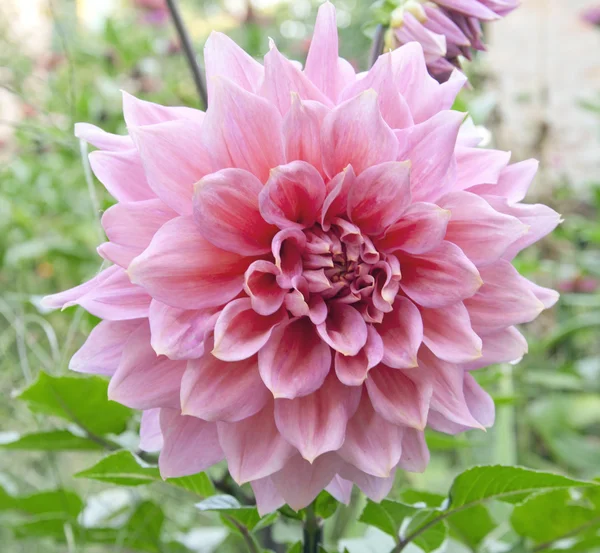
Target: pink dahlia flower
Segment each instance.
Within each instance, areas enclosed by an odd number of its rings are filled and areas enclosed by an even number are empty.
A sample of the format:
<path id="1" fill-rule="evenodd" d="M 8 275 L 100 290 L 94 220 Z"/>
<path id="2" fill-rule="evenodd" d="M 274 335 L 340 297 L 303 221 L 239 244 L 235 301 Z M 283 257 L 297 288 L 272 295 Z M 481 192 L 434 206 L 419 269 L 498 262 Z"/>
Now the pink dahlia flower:
<path id="1" fill-rule="evenodd" d="M 73 371 L 110 375 L 109 398 L 142 411 L 142 448 L 161 449 L 159 464 L 164 477 L 188 476 L 225 459 L 237 483 L 251 482 L 262 514 L 286 503 L 299 510 L 325 488 L 342 501 L 348 500 L 353 482 L 376 501 L 388 494 L 396 470 L 423 471 L 430 459 L 423 433 L 426 426 L 449 434 L 493 424 L 494 403 L 473 377 L 470 370 L 522 357 L 528 346 L 514 325 L 528 322 L 556 301 L 558 295 L 523 278 L 510 263 L 517 253 L 554 229 L 560 216 L 546 206 L 520 203 L 538 167 L 534 160 L 508 166 L 509 153 L 476 148 L 477 139 L 461 128 L 465 114 L 448 110 L 465 79 L 458 76 L 441 85 L 428 75 L 420 44 L 412 43 L 381 57 L 369 73 L 359 77 L 339 55 L 334 7 L 326 2 L 320 9 L 314 37 L 304 71 L 281 55 L 273 44 L 261 66 L 224 35 L 213 33 L 205 48 L 210 104 L 206 113 L 186 108 L 166 108 L 124 95 L 124 114 L 129 136 L 110 135 L 88 124 L 77 125 L 76 134 L 100 149 L 89 156 L 94 172 L 118 202 L 101 219 L 109 241 L 99 247 L 100 256 L 114 264 L 85 284 L 46 299 L 47 306 L 64 307 L 77 304 L 103 319 L 71 361 Z"/>
<path id="2" fill-rule="evenodd" d="M 507 15 L 519 5 L 519 0 L 400 0 L 400 6 L 392 13 L 391 24 L 392 30 L 389 34 L 389 46 L 393 47 L 415 41 L 422 45 L 429 70 L 434 77 L 441 81 L 447 80 L 456 67 L 460 68 L 460 55 L 471 60 L 473 50 L 486 50 L 483 41 L 482 23 L 498 20 Z"/>

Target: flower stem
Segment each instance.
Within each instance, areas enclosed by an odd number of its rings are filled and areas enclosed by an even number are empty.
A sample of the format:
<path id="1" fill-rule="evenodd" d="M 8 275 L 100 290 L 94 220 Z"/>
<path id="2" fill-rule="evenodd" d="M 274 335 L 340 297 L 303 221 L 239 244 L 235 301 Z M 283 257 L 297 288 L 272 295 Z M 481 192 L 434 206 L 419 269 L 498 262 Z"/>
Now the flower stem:
<path id="1" fill-rule="evenodd" d="M 386 28 L 381 23 L 377 27 L 373 40 L 369 64 L 369 68 L 373 67 L 379 57 L 383 52 Z"/>
<path id="2" fill-rule="evenodd" d="M 314 504 L 312 504 L 306 508 L 306 515 L 303 532 L 304 542 L 303 553 L 319 553 L 319 547 L 322 542 L 323 533 L 322 528 L 322 522 L 320 518 L 316 516 L 314 509 Z"/>
<path id="3" fill-rule="evenodd" d="M 208 101 L 205 83 L 200 67 L 197 61 L 193 46 L 186 28 L 181 17 L 177 3 L 177 0 L 166 0 L 167 5 L 173 22 L 177 31 L 184 52 L 198 93 L 203 105 L 203 108 L 206 109 L 208 105 Z"/>

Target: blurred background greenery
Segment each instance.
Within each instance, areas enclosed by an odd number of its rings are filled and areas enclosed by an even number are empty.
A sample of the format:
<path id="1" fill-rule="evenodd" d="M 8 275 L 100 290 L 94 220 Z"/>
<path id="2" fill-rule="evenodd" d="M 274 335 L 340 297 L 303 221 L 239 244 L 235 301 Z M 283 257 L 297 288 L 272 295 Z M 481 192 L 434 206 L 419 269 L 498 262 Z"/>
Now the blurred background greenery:
<path id="1" fill-rule="evenodd" d="M 47 313 L 38 305 L 41 295 L 73 286 L 97 272 L 101 262 L 95 251 L 103 236 L 98 217 L 112 202 L 99 183 L 86 176 L 81 147 L 71 132 L 76 121 L 88 121 L 112 132 L 125 132 L 120 103 L 120 89 L 157 103 L 201 107 L 171 24 L 156 2 L 145 0 L 114 2 L 55 0 L 31 3 L 30 23 L 40 30 L 23 36 L 15 33 L 15 21 L 24 16 L 19 2 L 8 3 L 0 15 L 0 389 L 0 448 L 24 434 L 66 427 L 54 418 L 32 413 L 25 403 L 12 397 L 35 380 L 40 371 L 56 376 L 67 374 L 68 361 L 98 321 L 79 308 L 63 313 Z M 543 170 L 528 201 L 543 201 L 564 215 L 565 222 L 554 234 L 524 253 L 517 261 L 520 271 L 541 284 L 561 290 L 560 303 L 525 329 L 531 352 L 517 365 L 492 367 L 478 373 L 477 378 L 492 392 L 497 406 L 497 425 L 485 434 L 474 432 L 455 437 L 429 434 L 432 462 L 424 475 L 398 474 L 397 493 L 406 486 L 443 493 L 456 474 L 472 464 L 516 464 L 590 478 L 600 475 L 600 182 L 572 182 Z M 0 452 L 0 541 L 3 552 L 123 551 L 224 552 L 245 551 L 240 538 L 226 533 L 211 515 L 198 514 L 187 493 L 162 485 L 127 489 L 71 477 L 92 464 L 103 455 L 99 447 L 69 453 L 30 451 L 5 447 Z M 223 30 L 256 57 L 267 51 L 270 36 L 289 57 L 304 61 L 318 1 L 184 1 L 180 4 L 199 52 L 211 29 Z M 342 54 L 358 68 L 366 68 L 374 12 L 366 0 L 337 0 Z M 489 91 L 494 89 L 487 56 L 480 56 L 468 69 L 475 87 L 462 93 L 455 107 L 471 112 L 477 124 L 487 126 L 494 133 L 502 107 Z M 6 497 L 24 496 L 55 487 L 76 490 L 75 507 L 57 516 L 41 507 L 12 510 Z M 331 544 L 341 537 L 359 537 L 365 528 L 355 521 L 362 500 L 358 497 L 349 508 L 339 510 L 327 536 Z M 299 539 L 299 528 L 287 520 L 272 527 L 268 540 L 284 542 Z M 600 104 L 588 97 L 574 108 L 597 120 L 600 142 Z M 138 419 L 133 415 L 119 441 L 135 449 Z M 114 529 L 113 542 L 92 530 L 97 526 Z M 69 537 L 68 522 L 75 516 L 78 531 Z M 528 155 L 513 148 L 513 162 Z M 129 538 L 143 533 L 144 543 Z M 470 549 L 486 551 L 485 544 Z"/>

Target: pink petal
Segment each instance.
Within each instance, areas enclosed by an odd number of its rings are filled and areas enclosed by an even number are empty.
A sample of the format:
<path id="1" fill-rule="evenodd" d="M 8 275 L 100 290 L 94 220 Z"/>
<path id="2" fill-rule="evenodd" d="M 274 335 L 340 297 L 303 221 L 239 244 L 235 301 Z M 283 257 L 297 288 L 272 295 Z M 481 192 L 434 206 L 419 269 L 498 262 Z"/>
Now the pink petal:
<path id="1" fill-rule="evenodd" d="M 227 459 L 229 471 L 234 480 L 240 485 L 247 482 L 267 477 L 282 469 L 288 459 L 293 456 L 295 452 L 294 448 L 283 439 L 275 426 L 272 403 L 268 403 L 263 409 L 253 416 L 235 423 L 217 422 L 219 441 Z"/>
<path id="2" fill-rule="evenodd" d="M 282 306 L 286 290 L 282 289 L 277 282 L 277 278 L 281 273 L 280 269 L 271 262 L 263 260 L 259 260 L 252 263 L 245 274 L 245 280 L 244 289 L 250 298 L 252 303 L 252 307 L 259 315 L 270 315 L 276 312 Z"/>
<path id="3" fill-rule="evenodd" d="M 355 356 L 346 356 L 336 351 L 335 360 L 335 369 L 338 379 L 347 386 L 360 386 L 367 378 L 369 370 L 376 365 L 382 360 L 384 353 L 384 345 L 381 337 L 372 325 L 367 325 L 367 342 L 361 351 Z"/>
<path id="4" fill-rule="evenodd" d="M 361 314 L 351 305 L 340 303 L 330 303 L 327 319 L 322 323 L 317 326 L 317 331 L 322 340 L 332 348 L 344 355 L 351 356 L 357 355 L 360 350 L 365 346 L 367 339 L 367 326 Z"/>
<path id="5" fill-rule="evenodd" d="M 305 73 L 312 82 L 327 96 L 335 103 L 341 90 L 348 82 L 347 76 L 354 77 L 347 74 L 338 55 L 338 37 L 335 7 L 329 2 L 325 2 L 320 6 L 306 63 Z"/>
<path id="6" fill-rule="evenodd" d="M 298 319 L 291 320 L 275 328 L 268 342 L 259 352 L 259 370 L 264 383 L 272 392 L 275 397 L 291 399 L 307 395 L 317 390 L 323 383 L 330 369 L 331 363 L 331 352 L 329 346 L 321 341 L 310 320 L 306 316 Z"/>
<path id="7" fill-rule="evenodd" d="M 276 510 L 284 505 L 285 501 L 277 489 L 271 477 L 267 477 L 250 482 L 256 501 L 258 512 L 261 517 L 266 515 Z"/>
<path id="8" fill-rule="evenodd" d="M 215 423 L 206 422 L 194 417 L 182 416 L 177 410 L 167 409 L 161 409 L 160 418 L 160 424 L 164 439 L 164 445 L 159 457 L 159 469 L 163 478 L 175 478 L 195 474 L 205 470 L 225 458 L 220 446 Z"/>
<path id="9" fill-rule="evenodd" d="M 387 162 L 367 169 L 358 177 L 348 194 L 348 214 L 353 223 L 360 227 L 362 232 L 371 235 L 378 235 L 383 233 L 387 228 L 398 220 L 410 204 L 411 200 L 410 185 L 410 170 L 411 164 L 407 162 Z"/>
<path id="10" fill-rule="evenodd" d="M 95 316 L 109 320 L 127 320 L 147 317 L 151 299 L 144 289 L 132 283 L 124 270 L 116 265 L 104 270 L 91 280 L 72 289 L 56 294 L 48 296 L 43 299 L 43 305 L 50 308 L 65 308 L 75 305 L 79 305 Z"/>
<path id="11" fill-rule="evenodd" d="M 149 319 L 152 337 L 151 342 L 153 348 L 157 355 L 164 355 L 174 360 L 192 359 L 202 356 L 204 352 L 204 337 L 214 326 L 216 310 L 214 308 L 201 310 L 188 310 L 171 307 L 154 299 L 150 306 Z"/>
<path id="12" fill-rule="evenodd" d="M 126 344 L 118 367 L 110 382 L 108 390 L 108 396 L 112 401 L 116 401 L 134 409 L 144 410 L 159 407 L 166 407 L 177 408 L 179 404 L 179 390 L 186 363 L 181 361 L 172 361 L 163 356 L 157 356 L 150 344 L 150 325 L 144 324 L 131 334 Z"/>
<path id="13" fill-rule="evenodd" d="M 385 316 L 382 323 L 377 326 L 377 330 L 382 339 L 384 348 L 383 363 L 396 369 L 417 367 L 417 353 L 423 339 L 423 326 L 419 310 L 410 300 L 402 296 L 397 296 L 393 306 L 393 311 Z"/>
<path id="14" fill-rule="evenodd" d="M 321 215 L 320 219 L 321 225 L 325 231 L 329 230 L 331 221 L 336 217 L 347 213 L 348 197 L 349 191 L 355 186 L 356 180 L 356 176 L 351 165 L 348 165 L 343 171 L 327 182 L 326 186 L 327 194 L 321 210 Z"/>
<path id="15" fill-rule="evenodd" d="M 126 343 L 129 337 L 143 322 L 135 319 L 123 321 L 102 321 L 92 330 L 83 346 L 74 354 L 69 363 L 69 369 L 81 373 L 108 375 L 112 376 L 117 369 Z"/>
<path id="16" fill-rule="evenodd" d="M 206 143 L 206 147 L 210 149 L 221 168 L 233 167 L 248 170 L 265 183 L 268 178 L 270 169 L 284 163 L 284 146 L 282 138 L 282 119 L 277 109 L 266 100 L 246 91 L 227 79 L 219 77 L 213 80 L 214 97 L 207 112 L 203 128 L 203 135 Z"/>
<path id="17" fill-rule="evenodd" d="M 155 124 L 169 121 L 182 120 L 188 120 L 200 124 L 203 120 L 204 116 L 204 112 L 200 110 L 187 107 L 168 107 L 147 101 L 139 99 L 122 90 L 123 102 L 123 112 L 125 121 L 128 127 L 135 127 Z"/>
<path id="18" fill-rule="evenodd" d="M 371 89 L 338 106 L 325 117 L 321 130 L 323 165 L 326 173 L 331 179 L 351 163 L 357 175 L 372 165 L 396 160 L 398 145 L 394 133 L 384 121 L 379 110 L 377 94 Z"/>
<path id="19" fill-rule="evenodd" d="M 549 309 L 555 305 L 559 299 L 560 296 L 558 292 L 554 290 L 540 286 L 533 282 L 527 279 L 524 279 L 527 284 L 539 301 L 541 301 L 545 309 Z"/>
<path id="20" fill-rule="evenodd" d="M 484 2 L 474 2 L 471 0 L 436 0 L 436 3 L 448 9 L 457 11 L 467 16 L 469 16 L 486 21 L 490 21 L 500 19 L 500 16 L 486 6 Z"/>
<path id="21" fill-rule="evenodd" d="M 484 283 L 478 293 L 464 302 L 469 312 L 473 329 L 480 334 L 487 334 L 511 325 L 529 322 L 536 318 L 544 308 L 543 303 L 533 293 L 525 280 L 512 265 L 505 261 L 500 261 L 495 264 L 481 268 L 481 273 Z"/>
<path id="22" fill-rule="evenodd" d="M 139 153 L 133 148 L 128 150 L 114 151 L 95 151 L 89 154 L 89 160 L 91 168 L 98 179 L 112 196 L 120 202 L 133 202 L 151 199 L 157 196 L 149 186 Z"/>
<path id="23" fill-rule="evenodd" d="M 340 461 L 336 454 L 329 453 L 319 457 L 312 464 L 305 460 L 299 455 L 294 456 L 288 461 L 283 469 L 273 475 L 272 478 L 279 492 L 290 507 L 296 511 L 308 506 L 325 487 L 329 484 L 336 474 Z"/>
<path id="24" fill-rule="evenodd" d="M 207 40 L 204 49 L 209 102 L 216 101 L 214 77 L 226 77 L 248 92 L 256 92 L 259 88 L 264 76 L 263 66 L 249 55 L 225 34 L 213 31 Z"/>
<path id="25" fill-rule="evenodd" d="M 410 427 L 420 430 L 424 429 L 427 422 L 427 416 L 433 389 L 431 383 L 427 382 L 416 383 L 406 375 L 414 372 L 394 369 L 381 364 L 371 371 L 366 386 L 370 400 L 376 412 L 392 424 Z"/>
<path id="26" fill-rule="evenodd" d="M 459 246 L 471 261 L 478 266 L 495 262 L 502 256 L 513 243 L 528 232 L 528 226 L 524 224 L 517 218 L 496 211 L 483 198 L 468 192 L 453 192 L 440 200 L 440 206 L 452 212 L 445 239 Z"/>
<path id="27" fill-rule="evenodd" d="M 322 176 L 324 176 L 321 157 L 321 131 L 322 121 L 330 110 L 318 102 L 308 101 L 301 101 L 297 94 L 291 93 L 291 106 L 285 117 L 283 125 L 283 132 L 285 144 L 286 160 L 289 162 L 297 160 L 305 161 L 317 169 Z"/>
<path id="28" fill-rule="evenodd" d="M 181 385 L 181 405 L 182 413 L 210 421 L 236 422 L 252 416 L 262 409 L 270 398 L 270 394 L 260 378 L 256 356 L 239 362 L 225 362 L 218 359 L 208 352 L 201 358 L 189 361 Z"/>
<path id="29" fill-rule="evenodd" d="M 292 102 L 292 94 L 296 93 L 302 100 L 314 100 L 330 108 L 334 104 L 304 75 L 296 65 L 281 55 L 273 41 L 270 41 L 270 52 L 264 57 L 265 75 L 260 94 L 279 109 L 280 113 L 285 116 L 289 110 Z"/>
<path id="30" fill-rule="evenodd" d="M 482 356 L 482 340 L 472 329 L 468 311 L 461 301 L 443 308 L 433 309 L 421 309 L 424 329 L 423 343 L 439 358 L 452 363 L 465 363 L 473 361 Z"/>
<path id="31" fill-rule="evenodd" d="M 471 374 L 467 373 L 464 376 L 464 387 L 465 397 L 470 410 L 474 417 L 483 426 L 487 428 L 492 427 L 495 421 L 495 405 L 492 398 L 477 382 Z"/>
<path id="32" fill-rule="evenodd" d="M 409 207 L 398 221 L 389 227 L 382 238 L 376 240 L 377 249 L 389 252 L 395 252 L 400 250 L 410 254 L 422 254 L 432 250 L 439 246 L 443 241 L 451 214 L 448 210 L 443 209 L 436 205 L 422 202 L 416 202 Z"/>
<path id="33" fill-rule="evenodd" d="M 221 311 L 214 329 L 214 348 L 211 354 L 224 361 L 237 361 L 249 358 L 259 351 L 269 339 L 275 326 L 280 324 L 287 320 L 287 313 L 283 308 L 268 316 L 259 315 L 252 308 L 250 298 L 241 298 L 232 301 Z"/>
<path id="34" fill-rule="evenodd" d="M 181 215 L 190 215 L 192 210 L 193 185 L 203 177 L 214 170 L 215 166 L 208 149 L 202 145 L 202 127 L 196 123 L 184 120 L 178 120 L 140 127 L 132 127 L 128 130 L 138 150 L 151 188 L 166 204 Z"/>
<path id="35" fill-rule="evenodd" d="M 338 501 L 347 505 L 350 503 L 352 491 L 353 483 L 350 481 L 343 478 L 338 475 L 336 475 L 325 489 L 329 493 Z"/>
<path id="36" fill-rule="evenodd" d="M 156 408 L 143 411 L 140 426 L 140 439 L 139 448 L 144 451 L 149 452 L 161 451 L 164 442 L 160 426 L 160 416 L 161 408 Z"/>
<path id="37" fill-rule="evenodd" d="M 455 151 L 457 166 L 457 182 L 455 190 L 464 190 L 480 184 L 493 184 L 497 183 L 502 172 L 507 167 L 512 153 L 503 151 L 490 149 L 458 146 Z"/>
<path id="38" fill-rule="evenodd" d="M 194 214 L 196 223 L 200 232 L 204 238 L 216 246 L 225 250 L 247 256 L 263 254 L 270 251 L 272 238 L 278 230 L 264 221 L 259 210 L 259 194 L 263 187 L 262 183 L 252 174 L 241 169 L 225 169 L 202 178 L 195 187 L 194 202 Z"/>
<path id="39" fill-rule="evenodd" d="M 482 281 L 477 269 L 465 255 L 459 247 L 445 240 L 438 248 L 422 255 L 403 255 L 400 259 L 402 270 L 401 288 L 414 301 L 422 306 L 432 308 L 443 307 L 473 296 L 482 285 Z"/>
<path id="40" fill-rule="evenodd" d="M 482 368 L 497 363 L 507 363 L 516 361 L 522 358 L 528 351 L 528 347 L 526 339 L 515 327 L 512 326 L 507 328 L 482 336 L 483 345 L 482 352 L 482 357 L 464 365 L 464 368 L 470 370 Z"/>
<path id="41" fill-rule="evenodd" d="M 294 279 L 302 274 L 303 265 L 302 254 L 306 245 L 306 236 L 302 231 L 296 228 L 288 228 L 277 233 L 272 242 L 272 252 L 275 259 L 276 267 L 280 270 L 280 274 L 276 277 L 279 284 L 282 288 L 292 288 Z"/>
<path id="42" fill-rule="evenodd" d="M 395 132 L 399 145 L 398 160 L 411 160 L 411 190 L 413 201 L 433 202 L 453 188 L 455 183 L 455 160 L 454 151 L 458 133 L 464 118 L 464 113 L 453 111 L 441 111 L 423 123 Z"/>
<path id="43" fill-rule="evenodd" d="M 336 451 L 341 447 L 344 441 L 347 421 L 353 415 L 357 408 L 361 393 L 361 388 L 343 386 L 332 372 L 320 388 L 311 394 L 293 399 L 279 399 L 275 401 L 275 422 L 282 436 L 299 451 L 303 458 L 312 463 L 321 455 L 329 451 Z"/>
<path id="44" fill-rule="evenodd" d="M 126 203 L 121 202 L 109 208 L 102 217 L 102 225 L 110 242 L 102 250 L 109 260 L 126 268 L 134 257 L 140 254 L 150 243 L 155 233 L 168 221 L 178 215 L 160 199 L 156 199 Z"/>
<path id="45" fill-rule="evenodd" d="M 425 60 L 429 63 L 439 60 L 445 56 L 447 52 L 446 45 L 446 36 L 434 32 L 428 29 L 409 12 L 411 11 L 405 11 L 403 15 L 403 25 L 394 30 L 397 40 L 402 43 L 416 41 L 422 44 Z"/>
<path id="46" fill-rule="evenodd" d="M 524 199 L 529 188 L 538 170 L 539 162 L 533 158 L 525 161 L 508 166 L 501 172 L 497 183 L 489 184 L 480 184 L 469 189 L 469 191 L 480 195 L 487 195 L 504 197 L 510 203 L 520 202 Z"/>
<path id="47" fill-rule="evenodd" d="M 392 53 L 385 53 L 378 58 L 375 64 L 364 77 L 343 90 L 341 94 L 341 100 L 347 100 L 371 88 L 378 93 L 379 105 L 382 116 L 388 125 L 393 129 L 399 129 L 412 126 L 414 123 L 410 109 L 403 96 L 399 94 L 394 82 Z"/>
<path id="48" fill-rule="evenodd" d="M 129 136 L 118 135 L 109 133 L 93 125 L 86 123 L 75 123 L 74 133 L 76 137 L 102 150 L 115 151 L 131 150 L 135 147 Z"/>
<path id="49" fill-rule="evenodd" d="M 407 471 L 421 473 L 426 469 L 430 459 L 430 454 L 426 443 L 424 434 L 422 431 L 410 428 L 405 429 L 402 441 L 402 456 L 399 463 L 399 467 Z"/>
<path id="50" fill-rule="evenodd" d="M 306 162 L 302 161 L 295 161 L 286 165 L 280 166 L 271 171 L 269 179 L 260 193 L 259 199 L 260 211 L 264 220 L 277 226 L 281 229 L 290 228 L 310 228 L 316 221 L 325 197 L 326 191 L 322 177 L 316 169 Z"/>
<path id="51" fill-rule="evenodd" d="M 402 451 L 401 445 L 403 428 L 389 422 L 375 412 L 367 395 L 363 394 L 357 411 L 353 418 L 348 422 L 345 441 L 338 454 L 346 461 L 358 469 L 371 475 L 381 478 L 388 477 L 400 459 Z M 342 472 L 343 477 L 347 478 Z"/>
<path id="52" fill-rule="evenodd" d="M 243 288 L 244 273 L 247 268 L 249 261 L 241 256 L 219 249 L 202 237 L 192 217 L 179 217 L 167 223 L 157 232 L 148 248 L 139 256 L 132 261 L 128 270 L 132 282 L 142 285 L 155 299 L 172 306 L 184 309 L 201 309 L 222 305 L 236 296 Z"/>
<path id="53" fill-rule="evenodd" d="M 349 464 L 345 464 L 340 471 L 340 475 L 344 478 L 356 484 L 366 496 L 373 501 L 379 502 L 389 495 L 394 483 L 395 469 L 392 470 L 390 476 L 383 478 L 377 477 L 362 471 Z"/>

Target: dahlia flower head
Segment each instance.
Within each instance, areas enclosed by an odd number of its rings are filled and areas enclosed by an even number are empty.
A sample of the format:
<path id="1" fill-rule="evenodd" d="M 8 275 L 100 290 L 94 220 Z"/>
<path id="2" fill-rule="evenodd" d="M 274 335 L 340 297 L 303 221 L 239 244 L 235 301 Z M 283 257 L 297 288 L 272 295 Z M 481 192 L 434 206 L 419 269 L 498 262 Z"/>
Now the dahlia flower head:
<path id="1" fill-rule="evenodd" d="M 474 50 L 484 50 L 482 23 L 494 21 L 502 18 L 519 6 L 519 0 L 399 0 L 400 4 L 391 14 L 391 26 L 387 39 L 387 46 L 391 48 L 414 41 L 422 45 L 429 70 L 434 77 L 441 81 L 447 80 L 455 68 L 460 68 L 460 55 L 470 61 Z"/>
<path id="2" fill-rule="evenodd" d="M 109 398 L 142 412 L 141 448 L 160 451 L 159 466 L 164 478 L 200 472 L 225 459 L 236 483 L 251 483 L 261 514 L 287 503 L 296 510 L 307 506 L 324 487 L 341 501 L 348 501 L 353 483 L 376 501 L 388 494 L 396 470 L 423 471 L 430 460 L 423 429 L 452 433 L 493 425 L 495 404 L 470 373 L 486 365 L 518 359 L 527 351 L 526 341 L 513 325 L 528 322 L 556 301 L 558 295 L 523 278 L 510 263 L 517 253 L 554 229 L 560 216 L 548 207 L 520 203 L 538 167 L 534 160 L 508 166 L 510 153 L 477 148 L 478 137 L 463 122 L 466 114 L 449 110 L 465 79 L 460 74 L 441 85 L 428 75 L 421 46 L 414 42 L 382 56 L 368 73 L 359 75 L 338 54 L 335 9 L 329 2 L 321 6 L 305 69 L 283 57 L 273 43 L 261 66 L 223 34 L 212 34 L 204 48 L 210 100 L 206 113 L 184 107 L 164 107 L 123 95 L 128 136 L 111 135 L 87 124 L 78 124 L 75 134 L 100 149 L 89 154 L 92 170 L 118 202 L 103 214 L 102 223 L 109 240 L 97 249 L 112 265 L 85 284 L 45 299 L 47 307 L 81 306 L 102 319 L 70 363 L 71 370 L 110 376 Z"/>

